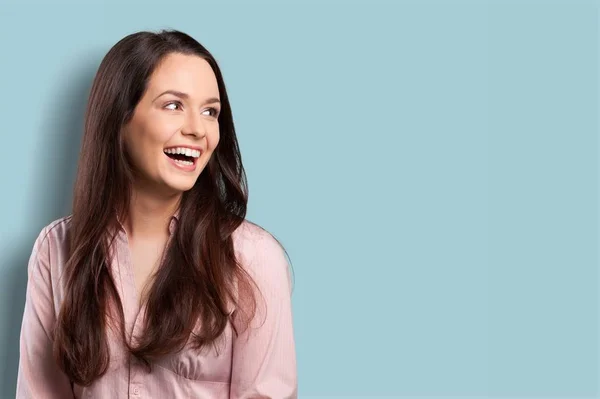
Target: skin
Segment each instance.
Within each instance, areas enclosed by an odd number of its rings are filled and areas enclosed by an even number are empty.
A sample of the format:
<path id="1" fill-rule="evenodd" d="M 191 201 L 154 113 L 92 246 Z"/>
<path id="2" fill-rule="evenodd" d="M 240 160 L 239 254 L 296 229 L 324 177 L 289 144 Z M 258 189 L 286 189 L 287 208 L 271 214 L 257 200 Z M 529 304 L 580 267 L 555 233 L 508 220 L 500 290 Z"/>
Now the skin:
<path id="1" fill-rule="evenodd" d="M 197 56 L 175 53 L 167 55 L 151 75 L 146 92 L 136 107 L 132 119 L 123 127 L 122 135 L 126 149 L 131 157 L 136 174 L 128 217 L 124 223 L 133 262 L 138 299 L 140 299 L 150 275 L 158 264 L 168 238 L 169 223 L 178 206 L 183 192 L 191 189 L 206 166 L 219 142 L 219 130 L 218 115 L 221 103 L 206 100 L 213 98 L 219 99 L 218 83 L 210 65 L 203 59 Z M 193 172 L 182 171 L 173 165 L 162 150 L 175 146 L 198 146 L 203 150 Z M 187 98 L 172 94 L 160 94 L 167 90 L 173 90 L 189 94 Z"/>

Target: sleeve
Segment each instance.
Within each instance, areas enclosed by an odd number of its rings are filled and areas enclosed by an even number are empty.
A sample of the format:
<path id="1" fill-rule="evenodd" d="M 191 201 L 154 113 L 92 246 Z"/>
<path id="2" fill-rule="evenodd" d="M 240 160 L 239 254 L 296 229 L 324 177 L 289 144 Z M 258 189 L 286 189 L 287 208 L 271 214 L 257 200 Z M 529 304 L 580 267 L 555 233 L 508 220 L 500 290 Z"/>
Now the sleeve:
<path id="1" fill-rule="evenodd" d="M 71 384 L 68 378 L 57 366 L 52 355 L 53 337 L 53 329 L 56 321 L 56 317 L 54 309 L 50 267 L 50 244 L 47 235 L 50 228 L 44 227 L 35 242 L 28 264 L 28 275 L 25 306 L 23 316 L 20 335 L 20 351 L 16 395 L 16 399 L 35 398 L 61 399 L 74 397 Z"/>
<path id="2" fill-rule="evenodd" d="M 291 300 L 291 286 L 288 265 L 282 248 L 274 238 L 269 235 L 260 239 L 255 247 L 255 254 L 248 270 L 261 292 L 257 297 L 257 311 L 248 328 L 234 338 L 230 399 L 297 399 L 297 378 L 296 359 Z"/>

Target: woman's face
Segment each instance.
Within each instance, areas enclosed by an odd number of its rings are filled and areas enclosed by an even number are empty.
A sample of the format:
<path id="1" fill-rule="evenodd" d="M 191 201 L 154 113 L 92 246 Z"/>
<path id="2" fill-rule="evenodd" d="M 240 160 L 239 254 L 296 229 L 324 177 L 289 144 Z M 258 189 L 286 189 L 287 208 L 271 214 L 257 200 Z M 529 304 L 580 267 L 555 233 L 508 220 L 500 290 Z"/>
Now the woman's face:
<path id="1" fill-rule="evenodd" d="M 218 115 L 220 111 L 219 92 L 216 76 L 208 63 L 198 56 L 173 53 L 165 57 L 150 77 L 147 89 L 135 109 L 131 120 L 123 126 L 123 137 L 125 146 L 139 177 L 147 184 L 160 186 L 171 191 L 186 191 L 192 188 L 200 174 L 208 162 L 219 141 L 219 130 Z"/>

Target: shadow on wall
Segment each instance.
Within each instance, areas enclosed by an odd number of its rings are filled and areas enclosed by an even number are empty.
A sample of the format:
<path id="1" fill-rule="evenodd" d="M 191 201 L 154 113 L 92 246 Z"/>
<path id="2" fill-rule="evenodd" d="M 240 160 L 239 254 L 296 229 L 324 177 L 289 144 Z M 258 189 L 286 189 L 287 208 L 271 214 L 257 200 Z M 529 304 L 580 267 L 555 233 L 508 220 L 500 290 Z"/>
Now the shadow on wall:
<path id="1" fill-rule="evenodd" d="M 30 199 L 28 220 L 29 226 L 34 226 L 35 234 L 28 240 L 19 242 L 14 248 L 14 252 L 7 256 L 8 261 L 5 273 L 11 292 L 6 294 L 12 303 L 6 305 L 6 312 L 0 316 L 0 337 L 5 337 L 5 342 L 0 342 L 5 348 L 4 370 L 0 376 L 0 398 L 15 397 L 19 355 L 19 343 L 27 281 L 27 267 L 35 239 L 43 227 L 52 221 L 71 213 L 72 190 L 75 176 L 83 129 L 84 114 L 93 77 L 100 61 L 83 66 L 79 65 L 77 72 L 65 71 L 64 80 L 58 83 L 59 88 L 54 95 L 46 101 L 47 109 L 42 111 L 42 128 L 35 133 L 40 137 L 36 151 L 39 156 L 39 168 L 34 178 L 33 191 L 28 195 Z"/>

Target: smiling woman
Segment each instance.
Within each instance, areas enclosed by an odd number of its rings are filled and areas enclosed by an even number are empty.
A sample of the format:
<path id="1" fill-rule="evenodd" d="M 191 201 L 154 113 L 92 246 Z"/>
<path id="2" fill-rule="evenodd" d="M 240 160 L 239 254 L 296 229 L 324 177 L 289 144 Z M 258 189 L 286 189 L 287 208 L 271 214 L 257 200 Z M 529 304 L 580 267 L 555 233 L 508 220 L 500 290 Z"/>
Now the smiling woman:
<path id="1" fill-rule="evenodd" d="M 133 397 L 164 398 L 297 398 L 296 358 L 291 305 L 291 280 L 284 248 L 269 232 L 245 218 L 248 197 L 247 184 L 223 77 L 214 58 L 200 43 L 181 31 L 165 30 L 158 33 L 140 32 L 128 35 L 113 46 L 102 61 L 93 83 L 85 117 L 84 133 L 74 193 L 73 213 L 46 225 L 37 237 L 29 262 L 26 301 L 21 332 L 17 398 L 110 398 Z"/>

